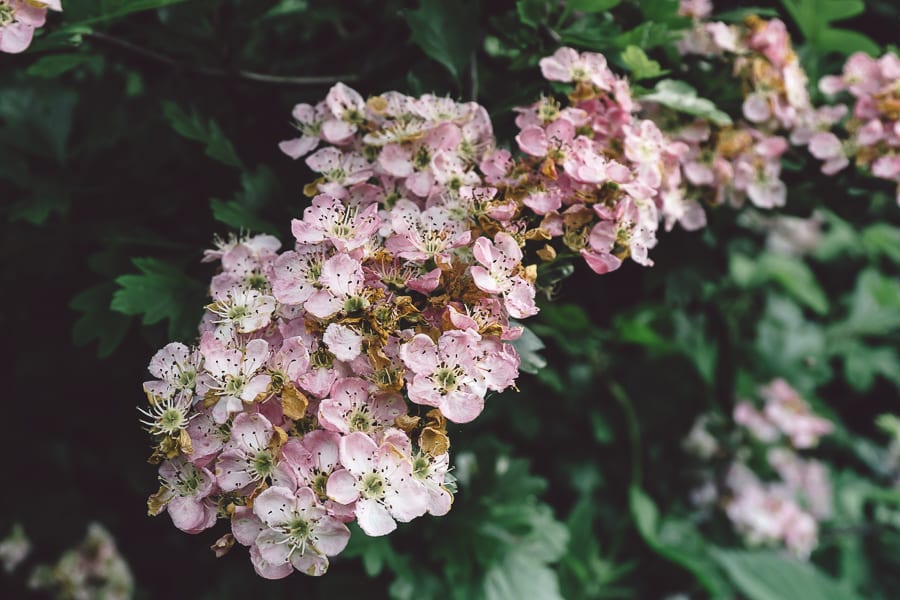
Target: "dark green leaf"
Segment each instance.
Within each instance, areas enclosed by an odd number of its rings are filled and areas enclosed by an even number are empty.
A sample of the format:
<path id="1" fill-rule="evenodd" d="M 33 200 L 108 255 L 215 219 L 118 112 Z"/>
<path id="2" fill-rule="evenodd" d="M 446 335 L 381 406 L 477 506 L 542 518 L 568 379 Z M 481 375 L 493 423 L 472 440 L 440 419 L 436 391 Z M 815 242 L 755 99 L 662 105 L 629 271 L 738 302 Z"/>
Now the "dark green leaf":
<path id="1" fill-rule="evenodd" d="M 127 316 L 111 311 L 109 307 L 112 296 L 116 289 L 115 283 L 110 282 L 86 289 L 74 297 L 69 304 L 70 308 L 83 314 L 75 321 L 72 334 L 74 343 L 79 346 L 83 346 L 94 340 L 98 340 L 98 357 L 103 358 L 110 356 L 118 347 L 126 334 L 132 319 Z"/>
<path id="2" fill-rule="evenodd" d="M 42 57 L 30 66 L 26 71 L 29 75 L 38 77 L 53 78 L 61 75 L 80 66 L 93 60 L 92 56 L 88 54 L 76 53 L 71 53 L 67 54 L 57 54 Z"/>
<path id="3" fill-rule="evenodd" d="M 204 143 L 206 155 L 224 164 L 239 168 L 243 166 L 232 144 L 227 138 L 214 119 L 203 119 L 193 108 L 190 114 L 186 113 L 173 102 L 165 101 L 163 105 L 164 114 L 176 132 L 189 139 Z"/>
<path id="4" fill-rule="evenodd" d="M 199 308 L 202 304 L 204 288 L 198 281 L 184 273 L 183 269 L 164 261 L 151 258 L 135 258 L 132 262 L 142 273 L 119 276 L 115 281 L 120 288 L 113 295 L 110 308 L 115 311 L 126 315 L 141 316 L 143 325 L 151 325 L 168 319 L 168 334 L 170 338 L 188 338 L 199 322 Z"/>
<path id="5" fill-rule="evenodd" d="M 528 328 L 523 326 L 523 332 L 521 337 L 511 342 L 519 354 L 521 363 L 519 367 L 521 371 L 534 374 L 538 372 L 546 366 L 546 360 L 540 355 L 539 351 L 545 347 L 541 339 Z"/>
<path id="6" fill-rule="evenodd" d="M 622 0 L 567 0 L 566 4 L 568 8 L 577 11 L 588 13 L 594 13 L 606 11 L 619 5 Z"/>
<path id="7" fill-rule="evenodd" d="M 458 82 L 480 41 L 478 27 L 472 24 L 477 22 L 478 6 L 476 0 L 461 0 L 457 2 L 446 2 L 442 0 L 420 0 L 419 9 L 406 13 L 406 19 L 412 33 L 412 41 L 417 45 L 430 57 L 445 66 Z"/>

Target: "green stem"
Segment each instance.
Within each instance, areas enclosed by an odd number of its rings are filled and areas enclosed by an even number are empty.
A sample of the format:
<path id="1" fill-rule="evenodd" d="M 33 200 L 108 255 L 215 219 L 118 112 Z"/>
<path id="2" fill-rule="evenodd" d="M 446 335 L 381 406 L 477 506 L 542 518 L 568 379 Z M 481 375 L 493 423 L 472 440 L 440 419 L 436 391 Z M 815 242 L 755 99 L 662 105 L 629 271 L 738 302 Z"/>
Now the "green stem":
<path id="1" fill-rule="evenodd" d="M 641 487 L 642 477 L 642 449 L 641 445 L 639 423 L 630 398 L 623 388 L 617 382 L 610 382 L 608 385 L 609 390 L 614 399 L 620 404 L 626 417 L 630 443 L 631 461 L 631 485 Z"/>

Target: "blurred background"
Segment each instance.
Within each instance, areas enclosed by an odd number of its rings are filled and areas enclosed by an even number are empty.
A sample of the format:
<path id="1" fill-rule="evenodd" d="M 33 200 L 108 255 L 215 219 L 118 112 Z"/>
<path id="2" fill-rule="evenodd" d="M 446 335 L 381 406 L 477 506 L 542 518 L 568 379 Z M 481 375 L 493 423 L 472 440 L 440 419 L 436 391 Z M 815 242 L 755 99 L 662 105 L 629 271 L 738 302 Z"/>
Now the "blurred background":
<path id="1" fill-rule="evenodd" d="M 825 179 L 812 159 L 792 150 L 785 168 L 790 192 L 784 214 L 803 219 L 803 225 L 751 210 L 713 209 L 705 231 L 663 233 L 652 270 L 632 264 L 601 278 L 583 268 L 541 274 L 557 290 L 529 326 L 536 336 L 519 389 L 491 398 L 478 422 L 450 430 L 460 490 L 450 516 L 420 519 L 386 539 L 354 535 L 350 548 L 321 580 L 297 575 L 273 583 L 257 577 L 241 547 L 218 560 L 208 548 L 224 530 L 189 536 L 175 529 L 167 516 L 147 517 L 146 497 L 157 489 L 156 468 L 146 462 L 151 444 L 137 422 L 147 361 L 168 340 L 192 341 L 212 269 L 199 260 L 214 238 L 242 228 L 290 240 L 289 223 L 309 202 L 301 190 L 313 175 L 278 151 L 277 142 L 292 137 L 290 110 L 296 102 L 318 102 L 338 77 L 365 95 L 394 89 L 413 95 L 431 92 L 485 104 L 501 141 L 514 137 L 513 107 L 532 101 L 544 89 L 536 61 L 563 44 L 605 53 L 618 72 L 627 72 L 618 55 L 635 44 L 733 115 L 740 111 L 741 94 L 727 75 L 687 71 L 671 45 L 689 21 L 676 15 L 677 2 L 504 1 L 128 0 L 66 0 L 25 55 L 0 57 L 0 245 L 6 371 L 13 384 L 4 396 L 2 449 L 5 490 L 0 503 L 0 539 L 20 525 L 33 549 L 14 572 L 0 574 L 3 598 L 66 596 L 66 589 L 29 590 L 32 573 L 82 542 L 91 522 L 103 525 L 128 565 L 137 598 L 289 598 L 575 598 L 752 597 L 732 570 L 715 561 L 715 549 L 742 547 L 722 515 L 700 514 L 690 499 L 698 470 L 681 444 L 701 412 L 729 416 L 735 401 L 780 375 L 838 425 L 838 433 L 815 452 L 828 463 L 837 489 L 833 527 L 822 531 L 814 576 L 839 578 L 844 589 L 868 598 L 900 598 L 900 499 L 895 429 L 876 425 L 877 416 L 899 411 L 900 215 L 891 185 L 847 172 Z M 838 71 L 851 47 L 836 47 L 821 32 L 834 25 L 860 33 L 880 49 L 897 42 L 900 9 L 895 2 L 786 1 L 724 4 L 733 20 L 750 13 L 785 19 L 811 80 Z M 637 478 L 642 496 L 628 494 Z"/>

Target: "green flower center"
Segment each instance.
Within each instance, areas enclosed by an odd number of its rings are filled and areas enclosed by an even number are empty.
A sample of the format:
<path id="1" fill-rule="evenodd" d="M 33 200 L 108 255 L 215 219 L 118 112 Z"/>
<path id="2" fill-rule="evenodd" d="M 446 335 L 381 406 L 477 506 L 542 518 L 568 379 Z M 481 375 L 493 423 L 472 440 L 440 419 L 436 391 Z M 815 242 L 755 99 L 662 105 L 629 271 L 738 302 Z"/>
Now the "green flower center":
<path id="1" fill-rule="evenodd" d="M 231 320 L 238 320 L 242 319 L 246 317 L 251 313 L 248 307 L 244 305 L 235 305 L 228 310 L 227 314 L 227 318 Z"/>
<path id="2" fill-rule="evenodd" d="M 385 494 L 385 483 L 383 478 L 377 473 L 369 473 L 362 478 L 360 492 L 363 497 L 367 499 L 381 499 Z"/>
<path id="3" fill-rule="evenodd" d="M 275 462 L 274 457 L 270 451 L 264 450 L 256 454 L 251 461 L 251 471 L 260 479 L 267 477 L 273 473 L 275 469 Z"/>
<path id="4" fill-rule="evenodd" d="M 230 377 L 224 386 L 224 395 L 235 396 L 240 394 L 247 382 L 245 378 L 241 375 Z"/>
<path id="5" fill-rule="evenodd" d="M 434 382 L 439 386 L 441 392 L 445 394 L 454 390 L 457 388 L 461 374 L 457 368 L 442 367 L 437 370 L 433 378 Z"/>
<path id="6" fill-rule="evenodd" d="M 371 430 L 374 423 L 372 418 L 368 411 L 364 406 L 351 412 L 348 416 L 348 422 L 351 432 L 367 432 Z"/>
<path id="7" fill-rule="evenodd" d="M 176 408 L 172 407 L 167 409 L 160 414 L 157 423 L 157 428 L 162 434 L 171 435 L 183 429 L 187 426 L 187 421 L 184 414 Z"/>
<path id="8" fill-rule="evenodd" d="M 316 495 L 322 500 L 327 499 L 327 494 L 326 487 L 328 476 L 324 473 L 317 473 L 313 478 L 311 487 Z"/>
<path id="9" fill-rule="evenodd" d="M 429 166 L 431 157 L 427 147 L 421 145 L 416 152 L 413 158 L 413 163 L 414 167 L 418 170 L 423 170 Z"/>
<path id="10" fill-rule="evenodd" d="M 424 480 L 428 475 L 430 467 L 430 462 L 424 455 L 419 455 L 414 458 L 412 468 L 415 479 Z"/>
<path id="11" fill-rule="evenodd" d="M 365 309 L 369 304 L 368 300 L 362 296 L 351 296 L 346 299 L 343 305 L 343 312 L 350 314 Z"/>
<path id="12" fill-rule="evenodd" d="M 0 0 L 0 26 L 5 26 L 10 24 L 15 21 L 14 13 L 14 9 L 10 6 L 5 3 L 5 1 Z"/>

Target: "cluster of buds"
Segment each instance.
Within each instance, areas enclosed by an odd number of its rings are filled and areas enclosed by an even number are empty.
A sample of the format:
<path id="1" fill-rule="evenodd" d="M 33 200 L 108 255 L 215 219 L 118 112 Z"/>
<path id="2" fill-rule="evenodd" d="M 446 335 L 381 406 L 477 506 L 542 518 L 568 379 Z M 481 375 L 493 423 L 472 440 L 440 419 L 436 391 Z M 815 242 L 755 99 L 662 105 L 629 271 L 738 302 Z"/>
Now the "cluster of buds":
<path id="1" fill-rule="evenodd" d="M 846 91 L 855 99 L 851 112 L 842 104 L 835 105 L 842 113 L 850 113 L 842 125 L 847 137 L 843 140 L 830 131 L 821 131 L 810 139 L 809 150 L 817 158 L 824 161 L 822 172 L 828 175 L 837 172 L 849 165 L 849 160 L 853 158 L 857 166 L 867 168 L 874 177 L 896 182 L 898 186 L 897 198 L 900 203 L 900 59 L 896 54 L 888 53 L 876 59 L 860 52 L 850 56 L 844 65 L 842 75 L 822 77 L 818 85 L 822 92 L 831 95 Z"/>
<path id="2" fill-rule="evenodd" d="M 0 52 L 11 53 L 20 53 L 27 49 L 31 43 L 36 29 L 41 27 L 45 24 L 47 10 L 62 11 L 61 0 L 0 0 Z"/>
<path id="3" fill-rule="evenodd" d="M 219 518 L 231 520 L 231 531 L 213 546 L 222 554 L 236 542 L 250 547 L 251 562 L 262 577 L 281 578 L 296 570 L 318 576 L 326 571 L 329 558 L 343 551 L 351 534 L 346 524 L 355 520 L 365 534 L 378 537 L 423 514 L 442 515 L 450 510 L 454 492 L 446 424 L 471 422 L 483 410 L 486 394 L 510 388 L 518 375 L 519 357 L 510 342 L 522 333 L 509 319 L 535 315 L 534 268 L 522 266 L 522 244 L 529 232 L 502 229 L 492 189 L 484 187 L 476 167 L 493 142 L 490 123 L 482 107 L 428 96 L 417 99 L 391 93 L 364 101 L 355 91 L 339 83 L 319 106 L 299 105 L 293 113 L 304 136 L 281 144 L 286 152 L 299 157 L 325 143 L 305 161 L 322 176 L 307 189 L 315 195 L 302 218 L 292 221 L 293 247 L 282 253 L 275 237 L 255 236 L 222 242 L 205 257 L 222 265 L 210 284 L 211 302 L 201 323 L 198 347 L 170 343 L 152 358 L 149 369 L 155 379 L 144 384 L 151 405 L 143 410 L 144 423 L 157 441 L 152 460 L 159 461 L 160 489 L 147 503 L 152 514 L 167 510 L 177 528 L 194 534 L 213 526 Z"/>
<path id="4" fill-rule="evenodd" d="M 834 426 L 831 422 L 812 413 L 809 406 L 790 385 L 780 378 L 758 389 L 764 405 L 760 411 L 750 401 L 741 401 L 735 407 L 733 417 L 740 429 L 740 436 L 734 448 L 726 453 L 716 437 L 707 431 L 708 415 L 701 416 L 685 443 L 685 448 L 707 462 L 720 453 L 729 457 L 722 481 L 717 485 L 712 478 L 694 495 L 701 504 L 719 501 L 729 519 L 748 544 L 781 546 L 797 557 L 807 559 L 818 544 L 819 523 L 832 516 L 832 487 L 827 467 L 821 462 L 800 456 L 799 452 L 816 446 L 820 438 L 832 432 Z M 763 478 L 749 466 L 753 457 L 762 455 L 762 469 L 770 475 Z"/>

